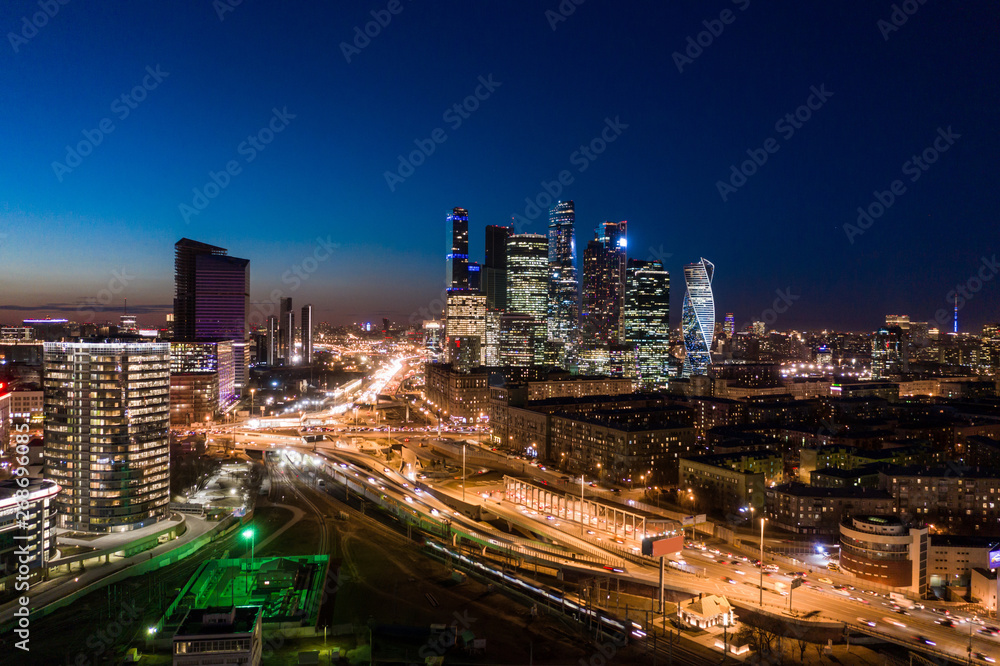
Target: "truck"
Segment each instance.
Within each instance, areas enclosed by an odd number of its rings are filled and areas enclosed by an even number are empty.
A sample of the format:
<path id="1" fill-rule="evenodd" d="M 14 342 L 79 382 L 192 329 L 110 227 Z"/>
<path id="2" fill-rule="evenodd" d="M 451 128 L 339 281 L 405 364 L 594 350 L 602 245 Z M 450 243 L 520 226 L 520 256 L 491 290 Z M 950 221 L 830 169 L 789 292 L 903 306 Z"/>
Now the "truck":
<path id="1" fill-rule="evenodd" d="M 897 605 L 903 608 L 910 609 L 914 608 L 915 602 L 909 599 L 904 595 L 899 593 L 891 592 L 890 595 L 890 600 Z"/>

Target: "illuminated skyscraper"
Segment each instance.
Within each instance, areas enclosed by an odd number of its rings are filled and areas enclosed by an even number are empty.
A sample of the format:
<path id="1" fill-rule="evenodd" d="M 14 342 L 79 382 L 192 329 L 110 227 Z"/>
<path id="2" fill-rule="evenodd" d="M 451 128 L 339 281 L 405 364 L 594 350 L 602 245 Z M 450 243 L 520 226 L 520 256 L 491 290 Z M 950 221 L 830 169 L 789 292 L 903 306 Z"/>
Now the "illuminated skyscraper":
<path id="1" fill-rule="evenodd" d="M 268 366 L 273 367 L 277 365 L 279 356 L 279 350 L 280 344 L 279 337 L 278 320 L 276 316 L 272 315 L 266 319 L 266 348 L 267 352 L 265 361 Z"/>
<path id="2" fill-rule="evenodd" d="M 580 316 L 582 345 L 587 346 L 617 344 L 623 340 L 622 304 L 624 299 L 627 246 L 627 221 L 617 222 L 603 222 L 595 232 L 595 240 L 589 242 L 584 252 L 583 303 Z"/>
<path id="3" fill-rule="evenodd" d="M 574 201 L 558 202 L 549 212 L 548 246 L 549 282 L 547 329 L 548 339 L 557 343 L 561 350 L 559 362 L 565 366 L 574 346 L 579 315 L 579 289 L 575 263 L 576 259 L 574 230 L 575 226 Z"/>
<path id="4" fill-rule="evenodd" d="M 624 314 L 625 332 L 625 341 L 628 347 L 635 350 L 637 369 L 635 374 L 641 385 L 647 388 L 666 387 L 669 375 L 670 345 L 669 314 L 669 273 L 664 270 L 661 262 L 629 259 L 626 270 L 626 294 Z"/>
<path id="5" fill-rule="evenodd" d="M 307 365 L 311 364 L 313 360 L 313 335 L 312 312 L 312 304 L 307 304 L 301 308 L 301 319 L 300 323 L 301 329 L 301 354 L 303 363 Z"/>
<path id="6" fill-rule="evenodd" d="M 714 299 L 711 287 L 714 271 L 714 265 L 703 258 L 698 262 L 686 265 L 684 269 L 687 290 L 683 301 L 682 314 L 682 330 L 686 352 L 683 372 L 685 376 L 707 374 L 711 359 L 711 351 L 714 337 L 715 317 Z"/>
<path id="7" fill-rule="evenodd" d="M 446 354 L 449 362 L 469 366 L 483 365 L 485 361 L 486 321 L 485 295 L 467 290 L 449 290 L 447 297 L 446 328 Z"/>
<path id="8" fill-rule="evenodd" d="M 872 336 L 871 373 L 873 379 L 887 379 L 900 372 L 904 346 L 905 344 L 903 330 L 898 326 L 882 327 Z"/>
<path id="9" fill-rule="evenodd" d="M 96 342 L 53 342 L 44 344 L 45 477 L 61 485 L 58 501 L 60 526 L 71 530 L 102 533 L 125 531 L 147 526 L 166 517 L 169 498 L 169 436 L 170 343 L 110 341 Z"/>
<path id="10" fill-rule="evenodd" d="M 541 323 L 546 321 L 548 309 L 548 239 L 542 234 L 518 234 L 510 236 L 507 243 L 507 277 L 508 289 L 507 308 L 509 313 L 529 315 Z"/>
<path id="11" fill-rule="evenodd" d="M 726 337 L 730 340 L 732 340 L 735 334 L 735 321 L 733 313 L 726 313 L 725 318 L 724 330 Z"/>
<path id="12" fill-rule="evenodd" d="M 447 284 L 449 289 L 457 289 L 462 290 L 469 289 L 468 265 L 469 251 L 468 215 L 465 209 L 456 207 L 447 217 L 450 245 L 450 251 L 447 257 Z"/>

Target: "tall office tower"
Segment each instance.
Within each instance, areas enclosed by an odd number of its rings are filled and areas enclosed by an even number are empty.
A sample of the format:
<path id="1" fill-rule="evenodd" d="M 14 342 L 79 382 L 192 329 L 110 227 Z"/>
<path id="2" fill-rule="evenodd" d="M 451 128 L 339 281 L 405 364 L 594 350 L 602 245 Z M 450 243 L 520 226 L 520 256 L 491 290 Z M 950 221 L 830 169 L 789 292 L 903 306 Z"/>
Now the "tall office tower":
<path id="1" fill-rule="evenodd" d="M 548 309 L 548 239 L 542 234 L 516 234 L 509 237 L 507 244 L 507 309 L 509 313 L 529 315 L 542 323 L 546 321 Z"/>
<path id="2" fill-rule="evenodd" d="M 448 362 L 481 365 L 485 363 L 484 351 L 486 335 L 486 320 L 485 295 L 467 290 L 450 290 L 447 296 L 446 329 L 446 345 Z M 469 355 L 465 352 L 474 346 L 475 352 Z"/>
<path id="3" fill-rule="evenodd" d="M 683 370 L 684 377 L 694 375 L 706 375 L 711 361 L 711 352 L 714 337 L 715 315 L 714 299 L 711 284 L 714 274 L 714 265 L 703 258 L 698 262 L 686 265 L 684 271 L 687 290 L 683 301 L 682 312 L 682 330 L 686 352 Z"/>
<path id="4" fill-rule="evenodd" d="M 447 217 L 450 245 L 450 252 L 447 256 L 447 284 L 449 289 L 457 289 L 462 290 L 469 289 L 468 268 L 469 247 L 468 214 L 465 209 L 456 207 Z"/>
<path id="5" fill-rule="evenodd" d="M 482 291 L 482 276 L 481 265 L 476 262 L 467 262 L 468 284 L 468 289 L 472 291 Z"/>
<path id="6" fill-rule="evenodd" d="M 668 382 L 670 354 L 669 305 L 669 273 L 664 270 L 661 262 L 629 259 L 626 270 L 626 294 L 624 320 L 626 345 L 635 351 L 637 367 L 635 375 L 644 388 L 666 387 Z"/>
<path id="7" fill-rule="evenodd" d="M 135 315 L 129 315 L 127 312 L 127 298 L 126 301 L 124 311 L 120 318 L 119 331 L 124 334 L 129 335 L 138 335 L 138 330 L 137 319 Z"/>
<path id="8" fill-rule="evenodd" d="M 495 367 L 501 365 L 500 350 L 500 337 L 502 317 L 504 313 L 500 310 L 487 307 L 485 313 L 485 339 L 483 352 L 484 362 L 485 366 Z"/>
<path id="9" fill-rule="evenodd" d="M 234 342 L 235 384 L 237 391 L 241 393 L 248 380 L 249 350 L 247 343 L 249 332 L 247 322 L 249 311 L 249 260 L 228 256 L 226 249 L 183 238 L 175 244 L 175 291 L 173 321 L 173 339 L 177 341 L 197 341 L 230 340 Z"/>
<path id="10" fill-rule="evenodd" d="M 884 327 L 875 332 L 872 338 L 871 349 L 871 373 L 873 379 L 886 379 L 900 372 L 905 343 L 903 330 L 898 326 Z"/>
<path id="11" fill-rule="evenodd" d="M 302 349 L 301 354 L 303 363 L 307 365 L 311 364 L 313 360 L 313 336 L 312 305 L 308 304 L 302 307 L 300 324 L 301 328 L 301 345 Z"/>
<path id="12" fill-rule="evenodd" d="M 760 320 L 754 320 L 750 326 L 750 331 L 752 335 L 758 338 L 763 338 L 766 334 L 767 331 L 765 322 Z"/>
<path id="13" fill-rule="evenodd" d="M 724 332 L 726 336 L 729 340 L 732 340 L 735 334 L 735 321 L 733 313 L 727 313 L 725 316 Z"/>
<path id="14" fill-rule="evenodd" d="M 623 338 L 622 302 L 624 297 L 627 242 L 627 222 L 603 222 L 595 232 L 595 240 L 589 242 L 584 252 L 583 301 L 580 318 L 582 344 L 586 346 L 596 346 L 619 343 Z"/>
<path id="15" fill-rule="evenodd" d="M 278 322 L 279 330 L 279 356 L 282 360 L 284 365 L 291 365 L 294 352 L 295 329 L 294 314 L 292 302 L 292 298 L 281 298 L 279 302 L 279 318 Z"/>
<path id="16" fill-rule="evenodd" d="M 44 344 L 45 476 L 61 486 L 58 501 L 60 527 L 85 532 L 119 532 L 145 527 L 167 516 L 169 497 L 169 436 L 170 343 L 102 342 L 53 342 Z"/>
<path id="17" fill-rule="evenodd" d="M 499 351 L 500 365 L 507 367 L 530 367 L 534 365 L 544 365 L 545 359 L 545 347 L 547 335 L 547 326 L 546 322 L 525 314 L 503 314 L 500 320 L 499 343 Z"/>
<path id="18" fill-rule="evenodd" d="M 486 227 L 485 254 L 485 259 L 482 271 L 482 290 L 487 296 L 486 306 L 490 310 L 506 311 L 507 307 L 507 242 L 512 233 L 509 227 L 490 225 Z"/>
<path id="19" fill-rule="evenodd" d="M 579 317 L 579 287 L 576 271 L 576 259 L 574 230 L 575 226 L 574 204 L 572 200 L 565 202 L 558 202 L 549 212 L 548 246 L 549 256 L 549 295 L 547 329 L 548 338 L 558 344 L 561 350 L 560 365 L 567 365 L 573 354 Z"/>
<path id="20" fill-rule="evenodd" d="M 280 341 L 280 335 L 278 325 L 278 320 L 276 316 L 272 315 L 267 318 L 266 327 L 267 350 L 266 361 L 268 366 L 273 367 L 277 365 L 279 357 Z"/>

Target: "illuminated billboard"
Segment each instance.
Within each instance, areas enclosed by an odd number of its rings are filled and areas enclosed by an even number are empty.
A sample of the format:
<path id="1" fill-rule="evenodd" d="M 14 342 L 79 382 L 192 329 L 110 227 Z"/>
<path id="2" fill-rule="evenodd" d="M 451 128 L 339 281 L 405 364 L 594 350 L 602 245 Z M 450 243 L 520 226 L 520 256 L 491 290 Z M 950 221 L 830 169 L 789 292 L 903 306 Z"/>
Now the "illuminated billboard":
<path id="1" fill-rule="evenodd" d="M 993 569 L 1000 568 L 1000 548 L 998 548 L 993 550 L 988 553 L 988 568 Z"/>

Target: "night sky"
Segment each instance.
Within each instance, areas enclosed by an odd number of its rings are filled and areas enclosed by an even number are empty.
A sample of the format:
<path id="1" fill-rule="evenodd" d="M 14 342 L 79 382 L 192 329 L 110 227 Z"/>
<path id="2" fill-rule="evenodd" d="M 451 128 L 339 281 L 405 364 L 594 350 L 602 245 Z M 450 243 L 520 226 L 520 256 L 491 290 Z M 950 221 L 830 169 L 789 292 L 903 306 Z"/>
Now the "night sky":
<path id="1" fill-rule="evenodd" d="M 43 316 L 114 319 L 125 296 L 143 325 L 160 325 L 172 301 L 173 244 L 183 236 L 222 246 L 251 261 L 252 301 L 266 301 L 274 291 L 316 305 L 317 319 L 343 323 L 387 316 L 405 322 L 439 296 L 445 275 L 445 216 L 454 205 L 469 209 L 472 257 L 482 259 L 485 226 L 523 216 L 520 231 L 545 232 L 546 216 L 525 208 L 565 171 L 560 198 L 576 202 L 578 253 L 603 219 L 630 221 L 629 256 L 662 259 L 672 276 L 672 319 L 679 322 L 684 264 L 705 257 L 715 263 L 716 311 L 746 322 L 771 307 L 778 289 L 796 297 L 774 327 L 874 330 L 890 312 L 931 320 L 954 288 L 979 274 L 984 280 L 959 313 L 963 331 L 1000 317 L 997 216 L 999 39 L 1000 9 L 995 2 L 905 1 L 894 18 L 891 1 L 839 3 L 709 2 L 561 2 L 514 2 L 262 2 L 69 2 L 49 19 L 35 2 L 7 0 L 0 9 L 0 96 L 4 121 L 0 127 L 0 321 Z M 877 203 L 875 191 L 888 205 L 880 217 L 854 230 L 859 208 Z M 415 141 L 435 149 L 410 173 L 399 161 L 417 149 Z M 744 182 L 731 173 L 753 155 L 763 162 Z M 387 23 L 373 38 L 355 38 L 376 17 Z M 928 148 L 934 164 L 905 164 Z M 329 243 L 339 243 L 324 261 L 312 259 Z M 600 155 L 576 152 L 594 140 Z M 471 113 L 453 111 L 471 95 Z"/>

